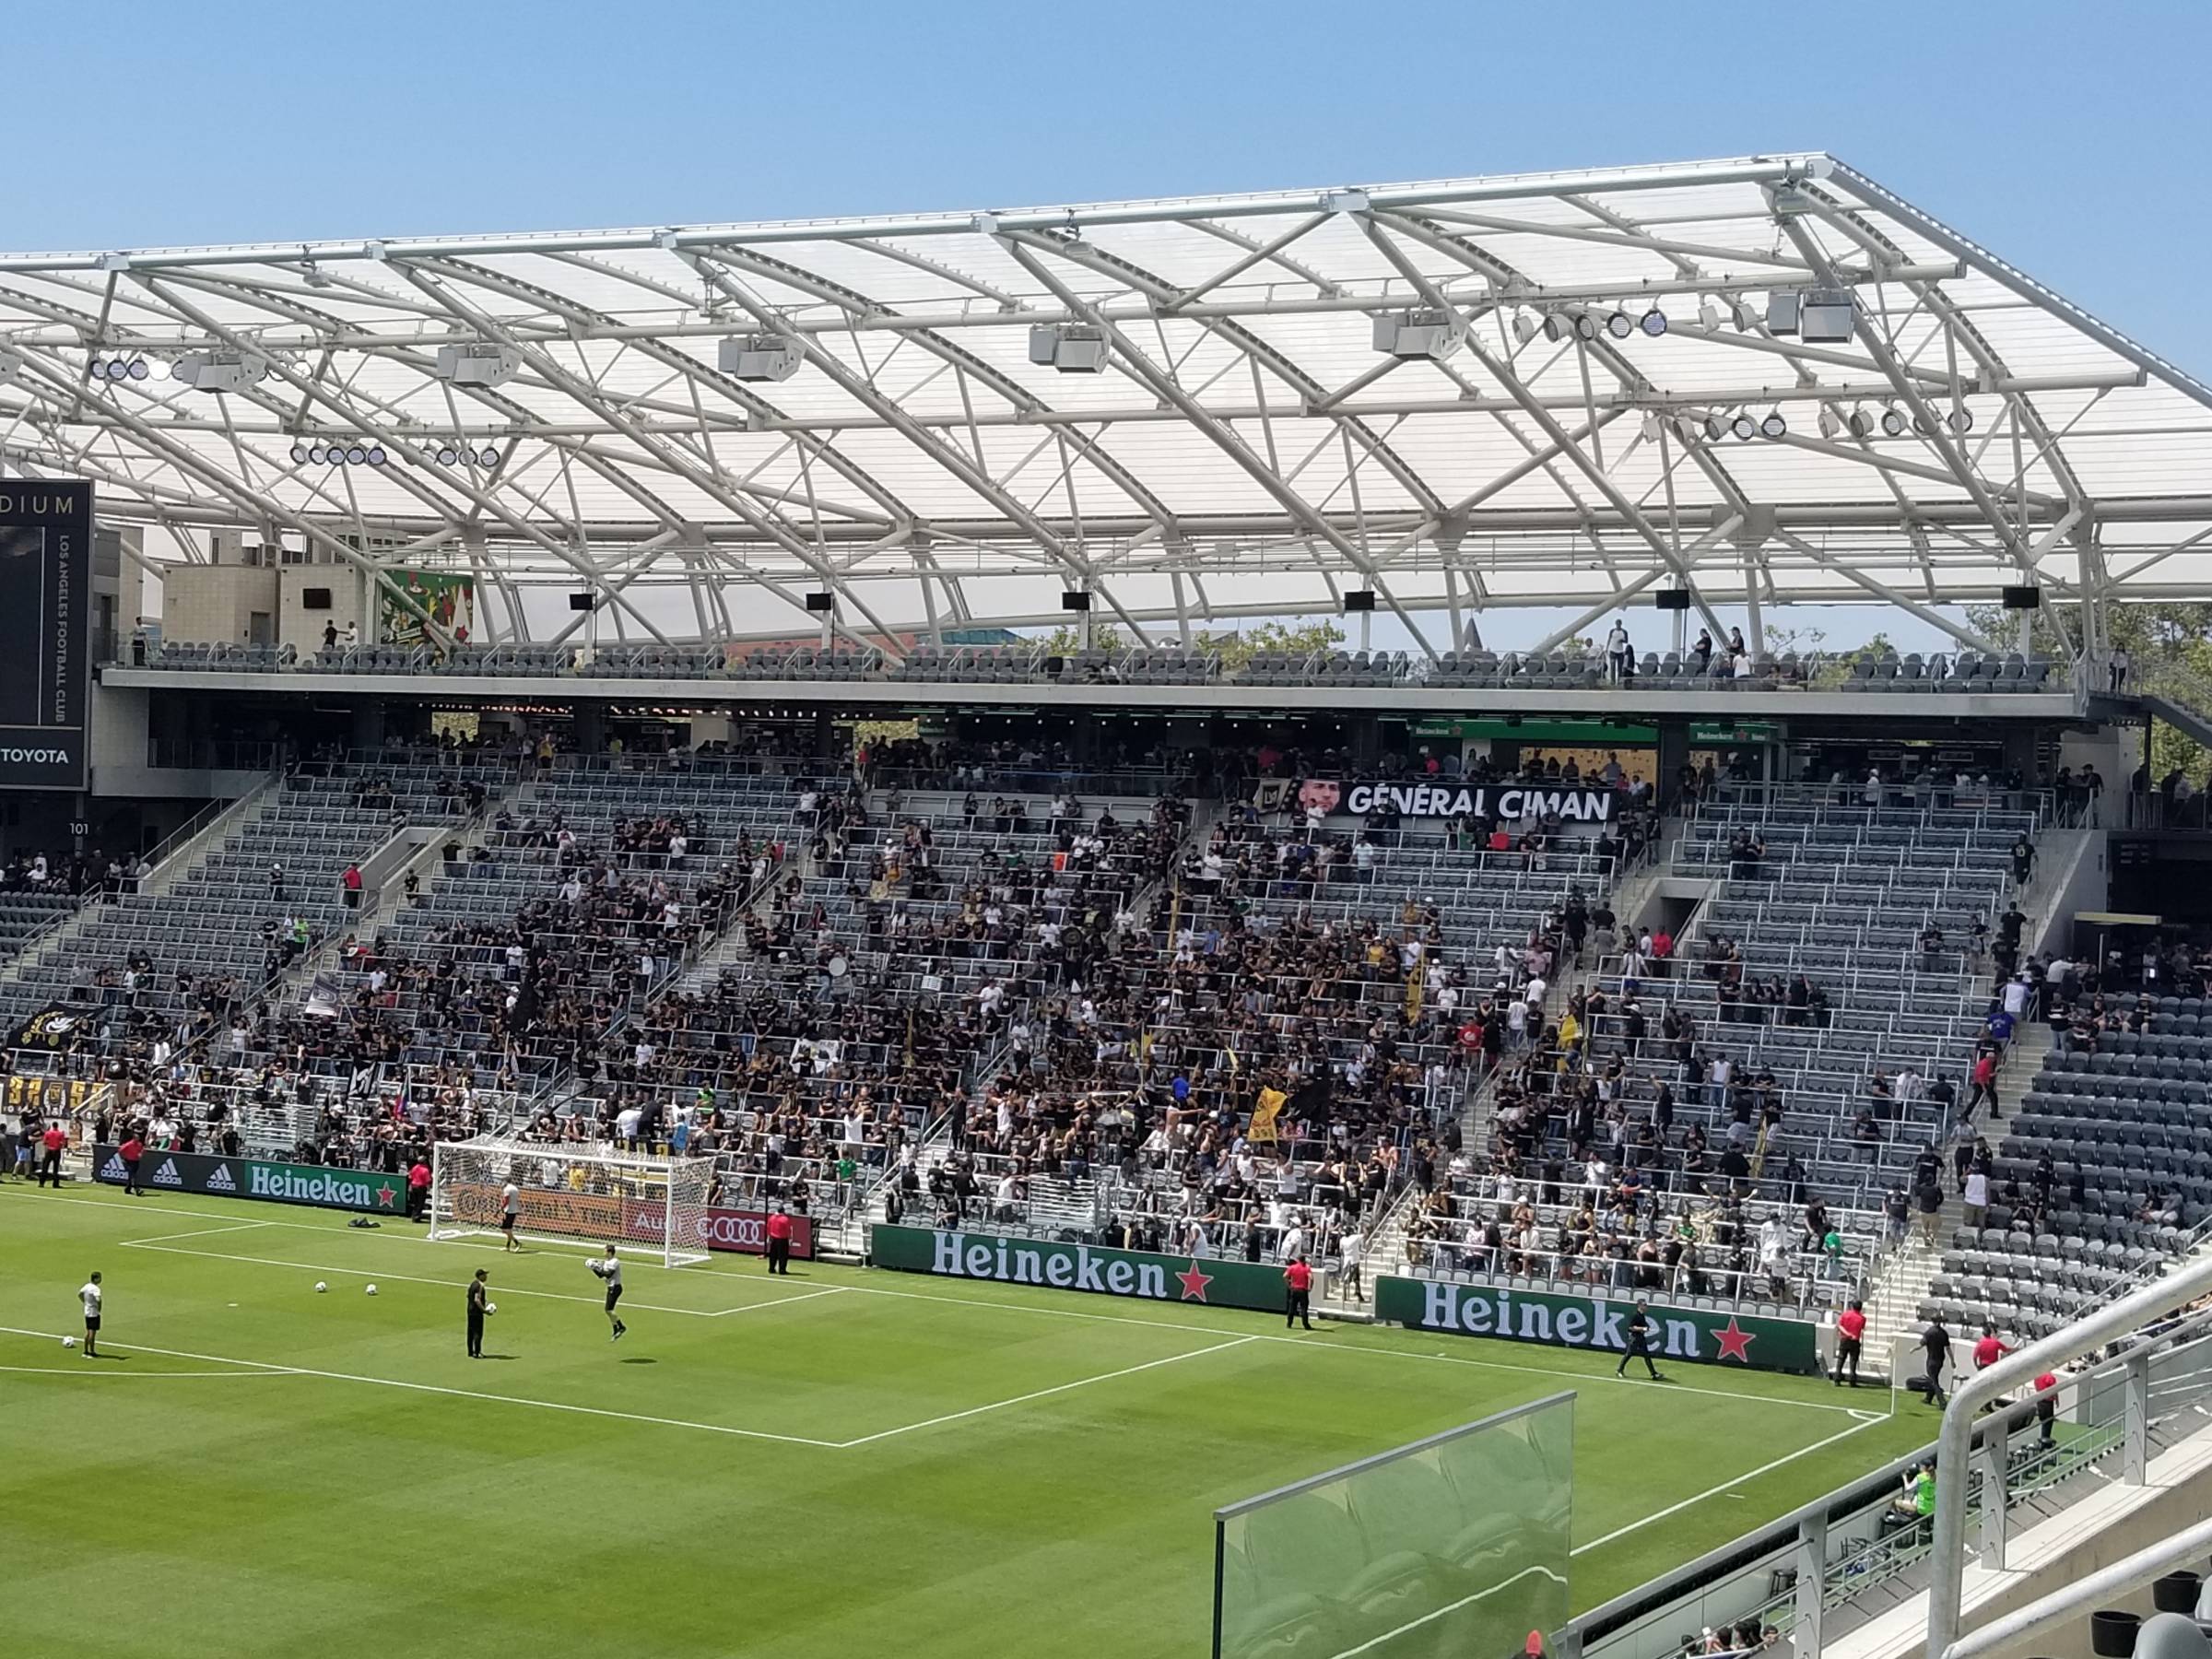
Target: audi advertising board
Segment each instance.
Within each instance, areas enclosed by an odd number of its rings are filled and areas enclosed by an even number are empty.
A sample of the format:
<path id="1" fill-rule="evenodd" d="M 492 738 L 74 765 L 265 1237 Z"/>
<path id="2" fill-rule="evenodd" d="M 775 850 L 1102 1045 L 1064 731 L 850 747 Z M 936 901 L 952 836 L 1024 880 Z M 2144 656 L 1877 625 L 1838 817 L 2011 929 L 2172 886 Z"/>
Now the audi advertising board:
<path id="1" fill-rule="evenodd" d="M 698 1242 L 710 1250 L 755 1254 L 766 1254 L 768 1212 L 718 1207 L 701 1213 L 697 1221 Z M 626 1200 L 625 1234 L 632 1240 L 659 1243 L 662 1238 L 664 1212 L 661 1206 Z M 810 1259 L 814 1253 L 810 1218 L 794 1214 L 791 1241 L 794 1259 Z"/>
<path id="2" fill-rule="evenodd" d="M 87 739 L 92 602 L 93 488 L 89 482 L 0 479 L 0 788 L 83 790 L 88 786 Z"/>

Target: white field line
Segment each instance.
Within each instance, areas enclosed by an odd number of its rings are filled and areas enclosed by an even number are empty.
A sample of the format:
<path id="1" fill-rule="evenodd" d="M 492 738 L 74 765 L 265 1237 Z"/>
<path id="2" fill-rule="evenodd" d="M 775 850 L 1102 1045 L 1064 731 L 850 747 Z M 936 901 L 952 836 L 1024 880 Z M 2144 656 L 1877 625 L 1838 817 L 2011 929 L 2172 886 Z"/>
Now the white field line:
<path id="1" fill-rule="evenodd" d="M 850 1449 L 1019 1405 L 1237 1347 L 1260 1340 L 1256 1335 L 1248 1335 L 1077 1380 L 840 1442 L 840 1449 Z"/>
<path id="2" fill-rule="evenodd" d="M 1793 1452 L 1685 1499 L 1594 1540 L 1576 1546 L 1571 1553 L 1577 1557 L 1604 1547 L 1645 1527 L 1749 1482 L 1856 1434 L 1884 1419 L 1875 1418 L 1855 1423 L 1850 1428 Z"/>
<path id="3" fill-rule="evenodd" d="M 824 1297 L 843 1293 L 853 1288 L 844 1286 L 827 1286 L 791 1295 L 781 1295 L 765 1300 L 739 1305 L 712 1312 L 705 1317 L 721 1318 L 787 1306 Z"/>
<path id="4" fill-rule="evenodd" d="M 150 1238 L 122 1241 L 124 1244 L 142 1246 L 262 1228 L 272 1224 L 265 1221 L 256 1220 L 234 1223 L 229 1225 L 156 1236 Z"/>
<path id="5" fill-rule="evenodd" d="M 1434 1609 L 1335 1655 L 1333 1659 L 1350 1659 L 1379 1648 L 1413 1630 L 1506 1589 L 1533 1575 L 1550 1578 L 1565 1587 L 1566 1580 L 1544 1566 L 1535 1565 L 1524 1569 L 1507 1580 Z"/>
<path id="6" fill-rule="evenodd" d="M 305 1263 L 125 1240 L 124 1245 L 161 1253 L 292 1269 L 303 1273 L 324 1273 L 369 1280 L 455 1288 L 461 1280 L 418 1276 L 382 1270 Z M 776 1306 L 786 1300 L 802 1300 L 828 1291 L 818 1290 L 801 1295 L 781 1297 L 717 1311 L 626 1301 L 628 1309 L 706 1318 Z M 571 1294 L 504 1285 L 494 1287 L 494 1296 L 520 1296 L 603 1305 L 604 1294 Z"/>
<path id="7" fill-rule="evenodd" d="M 1377 1356 L 1568 1380 L 1585 1386 L 1649 1387 L 1649 1382 L 1560 1369 L 1365 1345 L 1337 1346 L 1311 1338 L 1255 1334 L 1253 1340 L 1295 1346 L 1312 1351 Z M 859 1284 L 843 1287 L 854 1293 L 901 1300 L 943 1302 L 1041 1316 L 1204 1332 L 1222 1329 L 1179 1321 L 1097 1312 L 1035 1302 L 945 1295 Z M 1823 1401 L 1758 1394 L 1671 1382 L 1665 1386 L 1667 1394 L 1703 1395 L 1742 1406 L 1768 1406 L 1858 1416 L 1853 1408 Z M 39 1202 L 72 1204 L 112 1209 L 120 1207 L 113 1200 L 52 1197 Z M 260 1224 L 330 1233 L 329 1225 L 271 1220 Z M 171 1213 L 214 1218 L 223 1212 L 180 1208 Z M 751 1281 L 755 1275 L 730 1275 Z M 382 1277 L 402 1280 L 405 1276 L 387 1274 Z M 1445 1342 L 1465 1340 L 1446 1335 Z"/>
<path id="8" fill-rule="evenodd" d="M 265 1373 L 308 1377 L 582 1415 L 750 1439 L 837 1450 L 841 1442 L 579 1405 L 359 1374 L 134 1345 L 130 1351 L 211 1363 L 239 1366 Z M 0 1325 L 0 1333 L 51 1338 L 55 1334 Z"/>
<path id="9" fill-rule="evenodd" d="M 42 1374 L 100 1379 L 113 1378 L 117 1379 L 133 1378 L 163 1381 L 206 1379 L 252 1380 L 281 1376 L 282 1372 L 237 1370 L 224 1371 L 147 1371 L 132 1372 L 107 1369 L 96 1361 L 74 1367 L 44 1367 L 0 1365 L 0 1372 L 21 1374 Z"/>

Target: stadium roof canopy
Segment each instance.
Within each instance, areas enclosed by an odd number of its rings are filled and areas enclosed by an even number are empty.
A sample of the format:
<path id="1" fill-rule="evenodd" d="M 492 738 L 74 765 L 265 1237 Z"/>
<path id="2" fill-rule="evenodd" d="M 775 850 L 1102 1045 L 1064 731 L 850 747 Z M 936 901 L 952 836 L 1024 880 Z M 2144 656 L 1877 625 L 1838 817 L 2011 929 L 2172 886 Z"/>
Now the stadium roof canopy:
<path id="1" fill-rule="evenodd" d="M 2033 581 L 2094 635 L 2110 597 L 2212 597 L 2212 391 L 1830 156 L 1802 154 L 1643 168 L 1034 209 L 625 230 L 0 257 L 0 457 L 13 473 L 93 477 L 109 516 L 147 524 L 147 558 L 198 559 L 220 527 L 378 569 L 473 569 L 493 633 L 574 626 L 560 593 L 589 584 L 628 638 L 785 636 L 807 627 L 806 593 L 833 590 L 839 627 L 865 636 L 1060 621 L 1064 590 L 1089 589 L 1095 615 L 1158 642 L 1237 617 L 1336 614 L 1345 591 L 1369 588 L 1430 650 L 1478 643 L 1485 613 L 1513 606 L 1600 607 L 1688 584 L 1702 607 L 1878 602 L 1959 632 L 1955 606 Z"/>

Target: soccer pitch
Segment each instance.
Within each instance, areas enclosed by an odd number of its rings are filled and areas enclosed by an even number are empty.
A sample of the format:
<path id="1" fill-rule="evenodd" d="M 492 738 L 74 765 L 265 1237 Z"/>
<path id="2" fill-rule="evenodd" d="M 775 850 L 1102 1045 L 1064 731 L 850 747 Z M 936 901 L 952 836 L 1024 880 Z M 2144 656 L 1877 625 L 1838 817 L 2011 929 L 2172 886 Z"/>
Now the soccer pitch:
<path id="1" fill-rule="evenodd" d="M 926 1659 L 1055 1651 L 1186 1657 L 1206 1648 L 1215 1507 L 1562 1389 L 1576 1389 L 1573 1605 L 1589 1607 L 1927 1440 L 1936 1414 L 1812 1380 L 1680 1365 L 1665 1384 L 1618 1381 L 1599 1356 L 1348 1325 L 1289 1336 L 1266 1314 L 1174 1308 L 803 1263 L 774 1281 L 749 1257 L 673 1272 L 631 1261 L 622 1342 L 613 1343 L 581 1249 L 501 1256 L 494 1241 L 432 1244 L 402 1222 L 366 1231 L 312 1209 L 6 1186 L 0 1196 L 0 1537 L 11 1641 L 24 1653 L 183 1659 L 431 1650 L 606 1656 L 900 1654 Z M 100 1360 L 62 1347 L 81 1326 L 74 1291 L 97 1268 L 108 1290 Z M 463 1285 L 486 1265 L 496 1304 L 481 1362 L 465 1356 Z"/>

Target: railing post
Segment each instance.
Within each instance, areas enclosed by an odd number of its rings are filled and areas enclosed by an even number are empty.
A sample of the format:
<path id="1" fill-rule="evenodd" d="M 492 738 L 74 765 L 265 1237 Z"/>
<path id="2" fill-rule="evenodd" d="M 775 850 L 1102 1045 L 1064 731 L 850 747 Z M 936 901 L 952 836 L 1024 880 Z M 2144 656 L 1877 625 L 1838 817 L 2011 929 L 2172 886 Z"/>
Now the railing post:
<path id="1" fill-rule="evenodd" d="M 1795 1549 L 1794 1619 L 1792 1636 L 1794 1659 L 1818 1659 L 1822 1652 L 1827 1528 L 1826 1514 L 1817 1513 L 1801 1521 Z"/>
<path id="2" fill-rule="evenodd" d="M 2149 1455 L 2150 1389 L 2150 1355 L 2147 1348 L 2139 1347 L 2126 1357 L 2124 1375 L 2124 1420 L 2125 1441 L 2124 1479 L 2125 1485 L 2139 1487 L 2147 1485 Z"/>
<path id="3" fill-rule="evenodd" d="M 1985 1567 L 1999 1571 L 2005 1567 L 2007 1537 L 2006 1481 L 2008 1453 L 2006 1418 L 2001 1410 L 1984 1419 L 1984 1435 L 1982 1450 L 1983 1475 L 1981 1560 Z"/>

